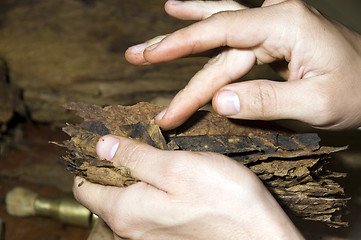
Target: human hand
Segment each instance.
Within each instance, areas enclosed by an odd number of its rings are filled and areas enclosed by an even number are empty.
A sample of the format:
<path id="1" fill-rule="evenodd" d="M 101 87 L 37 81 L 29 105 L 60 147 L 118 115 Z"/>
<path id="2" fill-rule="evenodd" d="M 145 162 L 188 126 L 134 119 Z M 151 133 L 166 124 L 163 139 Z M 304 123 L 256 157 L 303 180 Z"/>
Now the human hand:
<path id="1" fill-rule="evenodd" d="M 138 65 L 170 61 L 187 55 L 196 54 L 222 46 L 229 47 L 213 58 L 193 77 L 185 88 L 176 95 L 166 111 L 159 114 L 155 120 L 162 129 L 171 129 L 180 125 L 199 108 L 212 99 L 214 109 L 220 114 L 232 118 L 265 120 L 284 119 L 297 119 L 318 128 L 339 130 L 361 126 L 361 79 L 361 36 L 338 23 L 326 18 L 314 9 L 300 1 L 266 0 L 260 8 L 248 9 L 233 1 L 210 2 L 198 1 L 168 1 L 164 7 L 170 15 L 181 19 L 202 20 L 192 25 L 165 36 L 159 36 L 143 44 L 129 48 L 126 53 L 127 61 Z M 263 79 L 229 84 L 247 73 L 257 61 L 268 63 L 284 59 L 288 62 L 288 82 L 276 82 Z"/>
<path id="2" fill-rule="evenodd" d="M 100 157 L 112 161 L 115 166 L 127 166 L 131 171 L 133 176 L 141 181 L 125 188 L 98 185 L 77 177 L 73 189 L 75 197 L 85 206 L 100 217 L 107 223 L 117 236 L 129 239 L 208 239 L 303 239 L 300 234 L 272 196 L 254 173 L 241 164 L 222 155 L 213 153 L 200 153 L 181 151 L 169 151 L 159 150 L 145 144 L 126 138 L 108 135 L 101 138 L 97 145 L 97 152 Z"/>

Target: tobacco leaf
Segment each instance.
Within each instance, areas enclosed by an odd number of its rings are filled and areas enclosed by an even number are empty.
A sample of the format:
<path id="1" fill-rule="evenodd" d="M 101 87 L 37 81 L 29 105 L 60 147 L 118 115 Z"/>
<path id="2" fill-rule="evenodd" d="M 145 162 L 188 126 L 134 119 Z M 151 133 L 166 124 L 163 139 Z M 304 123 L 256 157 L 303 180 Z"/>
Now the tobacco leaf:
<path id="1" fill-rule="evenodd" d="M 342 215 L 348 199 L 344 194 L 344 190 L 333 178 L 344 177 L 346 174 L 330 172 L 327 168 L 328 159 L 331 153 L 343 150 L 347 147 L 328 147 L 319 145 L 320 139 L 316 134 L 296 134 L 267 122 L 229 120 L 224 117 L 204 111 L 200 111 L 195 114 L 183 125 L 172 131 L 163 132 L 151 120 L 164 108 L 147 103 L 140 103 L 133 106 L 109 106 L 103 107 L 81 103 L 68 103 L 63 106 L 70 110 L 75 110 L 79 116 L 83 118 L 83 122 L 75 125 L 68 125 L 62 129 L 72 138 L 58 145 L 69 148 L 68 154 L 62 158 L 66 162 L 68 170 L 93 182 L 105 185 L 125 187 L 137 182 L 126 167 L 114 167 L 111 162 L 99 159 L 95 151 L 96 144 L 100 137 L 107 134 L 114 134 L 135 139 L 164 150 L 208 151 L 220 153 L 230 157 L 242 163 L 255 173 L 264 183 L 286 211 L 304 219 L 324 222 L 333 227 L 347 226 L 347 222 L 343 221 Z"/>
<path id="2" fill-rule="evenodd" d="M 242 162 L 245 164 L 270 158 L 292 158 L 312 155 L 313 156 L 321 155 L 339 151 L 345 148 L 338 148 L 320 147 L 319 145 L 320 139 L 317 134 L 289 134 L 285 135 L 277 134 L 266 134 L 255 135 L 251 134 L 246 136 L 228 135 L 184 136 L 174 136 L 170 137 L 173 146 L 175 144 L 179 149 L 191 151 L 211 151 L 226 154 L 238 154 L 237 160 Z M 243 153 L 249 153 L 246 155 Z"/>

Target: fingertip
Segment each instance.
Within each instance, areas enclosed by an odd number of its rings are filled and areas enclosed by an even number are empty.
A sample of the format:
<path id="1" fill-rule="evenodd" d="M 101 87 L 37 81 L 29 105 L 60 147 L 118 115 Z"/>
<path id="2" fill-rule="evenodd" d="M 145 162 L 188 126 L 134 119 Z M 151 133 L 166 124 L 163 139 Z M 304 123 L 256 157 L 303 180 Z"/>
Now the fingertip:
<path id="1" fill-rule="evenodd" d="M 145 60 L 143 53 L 145 46 L 143 45 L 146 45 L 145 43 L 130 47 L 126 50 L 124 55 L 127 61 L 130 63 L 137 65 L 145 65 L 149 63 Z M 142 47 L 144 46 L 144 48 Z"/>
<path id="2" fill-rule="evenodd" d="M 179 5 L 183 3 L 183 1 L 173 0 L 170 0 L 166 1 L 166 2 L 164 6 L 166 11 L 167 11 L 168 8 L 171 7 Z"/>
<path id="3" fill-rule="evenodd" d="M 185 112 L 178 108 L 176 112 L 173 111 L 173 108 L 169 108 L 171 109 L 166 109 L 165 113 L 160 112 L 162 113 L 159 114 L 161 118 L 157 118 L 156 117 L 155 122 L 161 129 L 165 131 L 174 129 L 178 127 L 184 123 L 194 112 Z"/>
<path id="4" fill-rule="evenodd" d="M 85 179 L 79 176 L 75 176 L 74 181 L 76 182 L 80 182 L 84 180 Z"/>
<path id="5" fill-rule="evenodd" d="M 101 159 L 105 159 L 109 161 L 113 158 L 119 146 L 120 141 L 119 140 L 119 139 L 114 136 L 110 135 L 108 135 L 101 137 L 98 141 L 98 142 L 96 146 L 96 150 L 97 154 Z"/>
<path id="6" fill-rule="evenodd" d="M 165 116 L 167 111 L 163 110 L 164 112 L 159 113 L 159 115 L 155 118 L 155 122 L 161 129 L 165 131 L 170 130 L 171 130 L 177 127 L 177 125 L 173 124 L 176 122 L 169 120 L 169 116 Z"/>
<path id="7" fill-rule="evenodd" d="M 172 117 L 168 116 L 172 114 L 168 114 L 168 108 L 166 108 L 160 112 L 154 119 L 156 124 L 163 130 L 170 130 L 178 126 L 174 125 L 175 122 L 170 119 Z"/>
<path id="8" fill-rule="evenodd" d="M 109 213 L 113 212 L 115 203 L 120 201 L 119 197 L 119 193 L 125 189 L 121 188 L 112 186 L 106 186 L 99 184 L 93 183 L 81 177 L 76 176 L 74 180 L 73 189 L 73 194 L 75 199 L 81 204 L 95 214 L 104 219 L 105 217 L 109 216 Z"/>
<path id="9" fill-rule="evenodd" d="M 240 100 L 238 95 L 236 92 L 229 90 L 220 90 L 213 98 L 213 99 L 212 103 L 215 110 L 218 114 L 226 116 L 233 116 L 239 113 L 240 111 Z"/>
<path id="10" fill-rule="evenodd" d="M 181 16 L 179 16 L 179 6 L 185 2 L 181 1 L 173 0 L 169 0 L 165 3 L 164 8 L 167 14 L 176 18 L 182 19 L 181 18 Z"/>
<path id="11" fill-rule="evenodd" d="M 155 119 L 155 123 L 164 131 L 172 130 L 173 129 L 177 127 L 177 125 L 173 125 L 175 124 L 171 122 L 166 119 L 163 118 L 158 120 Z"/>
<path id="12" fill-rule="evenodd" d="M 166 108 L 160 112 L 155 118 L 156 123 L 157 122 L 161 121 L 166 113 L 168 108 Z"/>
<path id="13" fill-rule="evenodd" d="M 142 43 L 129 47 L 126 52 L 133 53 L 139 53 L 143 52 L 146 47 L 147 47 L 147 43 L 145 42 L 143 43 Z"/>
<path id="14" fill-rule="evenodd" d="M 82 202 L 84 197 L 82 196 L 84 195 L 83 191 L 87 191 L 85 189 L 88 182 L 83 178 L 79 176 L 77 176 L 74 178 L 73 187 L 73 194 L 76 200 L 80 202 Z"/>
<path id="15" fill-rule="evenodd" d="M 85 179 L 79 176 L 75 176 L 74 180 L 73 189 L 77 189 L 75 188 L 80 187 L 84 184 L 85 180 Z"/>
<path id="16" fill-rule="evenodd" d="M 163 130 L 170 130 L 174 129 L 178 127 L 184 123 L 200 108 L 206 104 L 209 100 L 205 101 L 194 95 L 194 91 L 189 91 L 190 88 L 186 88 L 179 91 L 177 95 L 173 99 L 167 108 L 160 112 L 155 118 L 155 123 Z M 195 92 L 196 95 L 198 94 Z"/>

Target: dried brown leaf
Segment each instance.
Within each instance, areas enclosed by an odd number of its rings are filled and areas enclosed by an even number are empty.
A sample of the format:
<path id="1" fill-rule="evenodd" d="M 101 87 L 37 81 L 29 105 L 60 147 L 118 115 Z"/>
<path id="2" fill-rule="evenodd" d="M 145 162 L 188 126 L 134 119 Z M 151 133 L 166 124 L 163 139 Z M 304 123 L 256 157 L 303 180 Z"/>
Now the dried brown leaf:
<path id="1" fill-rule="evenodd" d="M 80 103 L 67 103 L 65 107 L 76 112 L 84 120 L 81 124 L 65 126 L 64 130 L 71 138 L 62 144 L 69 149 L 69 154 L 64 157 L 69 170 L 91 181 L 105 185 L 128 186 L 137 182 L 131 175 L 128 169 L 124 167 L 114 167 L 112 163 L 98 158 L 95 151 L 96 143 L 102 135 L 113 134 L 132 138 L 146 143 L 160 149 L 196 151 L 208 151 L 220 153 L 233 158 L 249 167 L 265 184 L 284 208 L 292 213 L 305 219 L 325 222 L 334 227 L 345 226 L 346 222 L 342 221 L 342 211 L 348 200 L 344 195 L 343 188 L 331 178 L 344 176 L 343 175 L 326 170 L 328 155 L 346 148 L 319 146 L 320 138 L 315 134 L 295 134 L 265 122 L 231 120 L 209 112 L 199 111 L 184 124 L 173 131 L 163 132 L 151 121 L 163 108 L 147 103 L 142 103 L 132 106 L 114 106 L 102 107 Z"/>

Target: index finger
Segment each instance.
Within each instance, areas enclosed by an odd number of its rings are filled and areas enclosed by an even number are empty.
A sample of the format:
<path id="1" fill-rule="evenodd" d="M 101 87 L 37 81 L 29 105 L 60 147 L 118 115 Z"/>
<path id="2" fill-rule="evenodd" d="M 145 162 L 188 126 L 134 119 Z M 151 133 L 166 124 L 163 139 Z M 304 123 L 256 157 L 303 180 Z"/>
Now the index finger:
<path id="1" fill-rule="evenodd" d="M 290 42 L 286 37 L 284 28 L 289 28 L 285 24 L 288 20 L 282 19 L 283 17 L 275 11 L 274 6 L 251 9 L 245 9 L 234 11 L 226 11 L 217 13 L 206 19 L 170 34 L 161 41 L 146 48 L 143 53 L 144 58 L 147 62 L 152 63 L 166 62 L 189 55 L 196 54 L 219 47 L 225 46 L 242 49 L 252 49 L 262 47 L 264 42 L 271 37 L 276 36 L 284 36 L 273 43 L 279 46 L 287 46 Z M 262 56 L 261 62 L 271 62 L 263 56 Z M 284 58 L 282 52 L 277 58 Z M 273 60 L 275 56 L 271 56 Z M 282 23 L 275 23 L 278 21 Z M 276 25 L 280 27 L 275 28 Z"/>
<path id="2" fill-rule="evenodd" d="M 165 5 L 165 9 L 168 14 L 179 19 L 188 20 L 202 20 L 218 12 L 225 11 L 237 10 L 246 8 L 246 7 L 234 1 L 167 1 Z M 150 63 L 144 59 L 143 52 L 145 48 L 158 43 L 166 36 L 165 35 L 161 36 L 158 36 L 145 42 L 131 47 L 125 52 L 125 56 L 128 61 L 133 64 L 140 65 L 146 65 Z"/>

